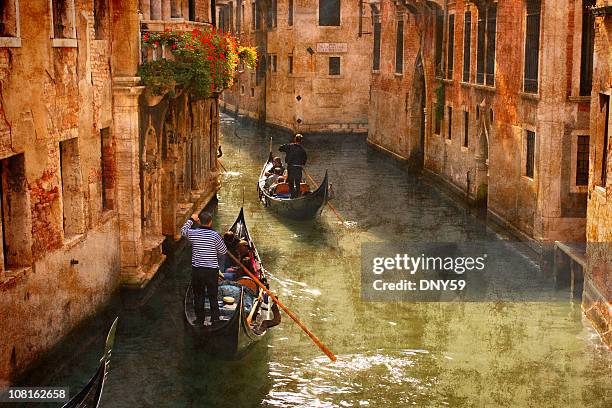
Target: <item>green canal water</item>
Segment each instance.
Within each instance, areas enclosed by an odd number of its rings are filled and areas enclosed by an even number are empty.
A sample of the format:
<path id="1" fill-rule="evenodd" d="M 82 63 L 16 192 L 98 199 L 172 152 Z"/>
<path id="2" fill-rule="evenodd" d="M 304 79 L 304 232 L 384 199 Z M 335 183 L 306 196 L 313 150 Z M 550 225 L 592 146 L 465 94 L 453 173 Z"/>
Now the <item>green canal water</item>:
<path id="1" fill-rule="evenodd" d="M 509 238 L 487 227 L 482 216 L 459 205 L 419 176 L 408 174 L 392 160 L 368 149 L 363 136 L 308 136 L 304 144 L 309 153 L 309 173 L 319 181 L 327 168 L 335 190 L 334 204 L 350 224 L 342 227 L 333 213 L 327 209 L 313 222 L 290 222 L 270 213 L 257 201 L 256 180 L 268 152 L 268 137 L 273 134 L 275 146 L 288 140 L 290 136 L 236 124 L 231 117 L 222 116 L 223 163 L 227 169 L 223 176 L 215 222 L 219 231 L 232 224 L 243 202 L 247 221 L 266 267 L 272 275 L 271 286 L 285 302 L 339 358 L 332 364 L 287 317 L 240 361 L 225 361 L 198 351 L 183 323 L 183 295 L 190 278 L 190 249 L 182 249 L 170 257 L 154 281 L 144 291 L 119 293 L 107 309 L 75 331 L 47 357 L 41 370 L 31 374 L 23 385 L 69 385 L 74 393 L 93 373 L 103 346 L 103 334 L 117 314 L 120 319 L 110 370 L 101 407 L 510 407 L 612 407 L 611 384 L 612 353 L 603 347 L 581 314 L 579 301 L 561 300 L 542 302 L 499 302 L 443 303 L 365 302 L 361 300 L 360 247 L 365 242 L 439 241 L 443 242 L 498 241 Z M 528 258 L 525 267 L 539 277 L 542 273 L 536 260 Z M 554 291 L 544 278 L 533 281 L 543 293 Z"/>

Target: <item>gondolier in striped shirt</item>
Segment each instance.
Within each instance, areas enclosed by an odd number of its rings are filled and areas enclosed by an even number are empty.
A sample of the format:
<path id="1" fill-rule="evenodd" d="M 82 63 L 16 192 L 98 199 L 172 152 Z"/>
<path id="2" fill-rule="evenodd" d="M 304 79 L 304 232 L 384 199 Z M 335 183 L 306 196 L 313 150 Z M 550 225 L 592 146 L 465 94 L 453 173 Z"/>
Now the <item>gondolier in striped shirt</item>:
<path id="1" fill-rule="evenodd" d="M 301 145 L 303 137 L 302 135 L 298 133 L 294 137 L 293 143 L 285 144 L 279 147 L 279 151 L 286 153 L 285 160 L 287 164 L 287 182 L 289 185 L 290 194 L 291 198 L 298 198 L 301 192 L 300 188 L 302 177 L 302 170 L 307 161 L 307 155 L 305 150 Z"/>
<path id="2" fill-rule="evenodd" d="M 219 320 L 219 307 L 217 302 L 219 265 L 222 265 L 227 249 L 225 244 L 219 234 L 211 228 L 212 224 L 212 216 L 207 213 L 202 213 L 200 217 L 197 213 L 188 219 L 181 229 L 181 234 L 186 237 L 192 244 L 192 285 L 194 296 L 196 318 L 203 323 L 205 318 L 204 299 L 205 292 L 209 299 L 211 315 L 211 325 Z M 195 223 L 198 227 L 192 228 Z"/>

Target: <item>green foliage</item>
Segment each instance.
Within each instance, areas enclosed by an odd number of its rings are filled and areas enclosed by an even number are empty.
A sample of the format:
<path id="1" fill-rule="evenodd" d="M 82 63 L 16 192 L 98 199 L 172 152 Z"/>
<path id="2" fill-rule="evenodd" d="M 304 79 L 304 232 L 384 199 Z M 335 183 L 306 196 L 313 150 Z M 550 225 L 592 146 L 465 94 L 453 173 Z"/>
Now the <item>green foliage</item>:
<path id="1" fill-rule="evenodd" d="M 232 86 L 238 63 L 242 62 L 250 68 L 255 68 L 257 61 L 257 53 L 255 48 L 239 45 L 237 39 L 229 34 L 218 32 L 214 29 L 202 31 L 195 29 L 191 31 L 181 31 L 147 32 L 143 37 L 143 46 L 155 49 L 164 48 L 169 57 L 154 61 L 147 61 L 140 66 L 139 73 L 146 88 L 154 95 L 162 95 L 171 91 L 177 86 L 190 92 L 197 97 L 208 97 L 214 92 L 219 92 Z"/>

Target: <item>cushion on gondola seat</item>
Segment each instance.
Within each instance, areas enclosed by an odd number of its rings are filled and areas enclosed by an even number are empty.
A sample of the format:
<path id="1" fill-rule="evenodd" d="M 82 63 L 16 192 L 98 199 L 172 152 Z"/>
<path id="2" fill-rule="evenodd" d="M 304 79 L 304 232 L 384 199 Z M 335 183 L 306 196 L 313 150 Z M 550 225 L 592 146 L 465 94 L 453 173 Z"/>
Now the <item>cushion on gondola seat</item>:
<path id="1" fill-rule="evenodd" d="M 289 192 L 289 185 L 286 183 L 280 183 L 276 185 L 275 190 L 274 189 L 275 194 L 288 194 Z"/>
<path id="2" fill-rule="evenodd" d="M 280 199 L 287 199 L 291 198 L 290 195 L 291 194 L 286 193 L 288 194 L 275 194 L 274 197 Z"/>
<path id="3" fill-rule="evenodd" d="M 310 189 L 307 183 L 301 183 L 300 185 L 300 189 L 301 193 L 305 193 L 310 191 Z"/>

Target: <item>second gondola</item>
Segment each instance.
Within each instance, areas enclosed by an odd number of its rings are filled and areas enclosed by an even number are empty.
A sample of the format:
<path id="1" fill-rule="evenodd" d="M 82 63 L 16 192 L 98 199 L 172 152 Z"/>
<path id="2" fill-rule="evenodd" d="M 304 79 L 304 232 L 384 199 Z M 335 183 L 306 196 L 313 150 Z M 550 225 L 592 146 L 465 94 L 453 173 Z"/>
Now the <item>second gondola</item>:
<path id="1" fill-rule="evenodd" d="M 330 188 L 327 171 L 320 185 L 312 191 L 306 182 L 301 184 L 301 195 L 296 198 L 290 198 L 288 184 L 281 182 L 274 185 L 266 185 L 269 183 L 266 173 L 270 171 L 273 165 L 273 156 L 271 152 L 259 176 L 258 187 L 259 197 L 264 206 L 268 207 L 279 214 L 289 218 L 301 220 L 313 218 L 319 214 L 330 198 Z"/>

